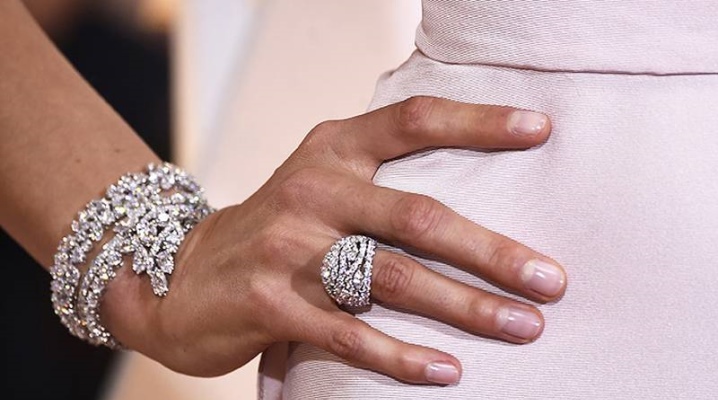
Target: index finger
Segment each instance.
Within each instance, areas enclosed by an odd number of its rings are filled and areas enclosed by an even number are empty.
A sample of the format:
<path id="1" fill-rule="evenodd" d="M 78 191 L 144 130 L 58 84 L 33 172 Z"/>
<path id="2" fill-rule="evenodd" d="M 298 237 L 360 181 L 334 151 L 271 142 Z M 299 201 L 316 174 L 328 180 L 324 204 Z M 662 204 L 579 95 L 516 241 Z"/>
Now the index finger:
<path id="1" fill-rule="evenodd" d="M 551 128 L 550 119 L 544 114 L 505 106 L 468 104 L 445 99 L 421 96 L 413 97 L 401 102 L 343 121 L 341 139 L 336 148 L 343 157 L 352 158 L 363 158 L 376 168 L 381 162 L 425 149 L 443 147 L 457 147 L 483 149 L 522 149 L 532 147 L 546 141 Z"/>

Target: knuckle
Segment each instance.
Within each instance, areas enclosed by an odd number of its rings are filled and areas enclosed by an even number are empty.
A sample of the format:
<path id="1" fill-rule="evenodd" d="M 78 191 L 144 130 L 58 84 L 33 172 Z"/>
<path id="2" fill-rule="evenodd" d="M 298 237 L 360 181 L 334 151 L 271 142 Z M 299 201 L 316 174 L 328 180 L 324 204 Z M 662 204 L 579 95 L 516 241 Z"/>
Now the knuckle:
<path id="1" fill-rule="evenodd" d="M 425 236 L 436 228 L 444 217 L 444 211 L 439 202 L 427 196 L 423 195 L 410 194 L 406 195 L 397 202 L 391 215 L 392 226 L 400 237 L 411 239 L 419 239 Z"/>
<path id="2" fill-rule="evenodd" d="M 364 350 L 364 344 L 358 329 L 353 326 L 347 326 L 333 333 L 330 339 L 329 347 L 331 352 L 344 359 L 352 361 L 355 360 L 360 360 Z"/>
<path id="3" fill-rule="evenodd" d="M 288 254 L 293 254 L 297 248 L 297 238 L 296 234 L 292 233 L 285 224 L 276 223 L 268 227 L 264 228 L 262 232 L 258 235 L 257 249 L 262 256 L 263 261 L 276 261 L 278 257 L 283 257 Z"/>
<path id="4" fill-rule="evenodd" d="M 244 284 L 246 285 L 246 292 L 242 299 L 245 304 L 250 304 L 258 309 L 264 310 L 264 315 L 272 315 L 277 307 L 273 305 L 277 302 L 276 295 L 276 289 L 272 283 L 266 279 L 265 279 L 263 275 L 254 273 L 247 276 Z"/>
<path id="5" fill-rule="evenodd" d="M 496 327 L 495 328 L 496 313 L 499 308 L 499 304 L 495 301 L 484 296 L 472 296 L 467 302 L 469 312 L 465 314 L 467 318 L 465 324 L 470 327 L 474 327 L 477 331 L 487 333 L 494 331 Z"/>
<path id="6" fill-rule="evenodd" d="M 329 120 L 328 121 L 324 121 L 318 124 L 309 132 L 300 146 L 305 150 L 312 152 L 321 152 L 333 143 L 335 137 L 342 128 L 342 121 Z"/>
<path id="7" fill-rule="evenodd" d="M 417 358 L 410 352 L 404 352 L 396 358 L 396 370 L 394 375 L 399 379 L 409 382 L 424 382 L 425 378 L 422 366 L 417 365 Z"/>
<path id="8" fill-rule="evenodd" d="M 411 134 L 414 133 L 421 133 L 426 131 L 430 122 L 430 115 L 435 103 L 436 99 L 431 97 L 421 96 L 412 97 L 400 103 L 398 107 L 397 118 L 397 125 L 400 132 Z"/>
<path id="9" fill-rule="evenodd" d="M 398 257 L 391 257 L 383 263 L 374 272 L 373 280 L 377 286 L 374 289 L 379 297 L 388 302 L 395 302 L 401 299 L 407 293 L 412 281 L 414 270 L 411 265 Z"/>
<path id="10" fill-rule="evenodd" d="M 406 353 L 402 353 L 396 360 L 398 370 L 404 372 L 403 377 L 408 377 L 409 375 L 407 372 L 415 368 L 416 360 L 410 354 Z"/>
<path id="11" fill-rule="evenodd" d="M 279 183 L 278 194 L 279 202 L 286 205 L 298 204 L 302 204 L 316 192 L 323 176 L 322 171 L 318 168 L 305 167 L 298 169 L 290 174 Z"/>
<path id="12" fill-rule="evenodd" d="M 511 240 L 504 238 L 497 238 L 492 241 L 487 248 L 487 255 L 486 257 L 489 267 L 496 269 L 498 271 L 511 268 L 515 264 L 515 260 L 520 256 L 520 246 Z"/>

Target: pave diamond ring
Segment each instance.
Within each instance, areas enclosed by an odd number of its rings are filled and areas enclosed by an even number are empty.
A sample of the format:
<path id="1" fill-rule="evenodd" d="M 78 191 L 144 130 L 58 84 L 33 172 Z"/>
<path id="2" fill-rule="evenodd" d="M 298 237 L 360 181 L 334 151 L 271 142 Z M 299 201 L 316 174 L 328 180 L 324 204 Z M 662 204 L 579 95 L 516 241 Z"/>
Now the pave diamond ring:
<path id="1" fill-rule="evenodd" d="M 342 238 L 336 241 L 324 258 L 321 269 L 321 275 L 323 284 L 330 297 L 335 300 L 338 305 L 347 305 L 355 307 L 366 306 L 370 304 L 372 265 L 377 243 L 374 239 L 359 234 Z"/>

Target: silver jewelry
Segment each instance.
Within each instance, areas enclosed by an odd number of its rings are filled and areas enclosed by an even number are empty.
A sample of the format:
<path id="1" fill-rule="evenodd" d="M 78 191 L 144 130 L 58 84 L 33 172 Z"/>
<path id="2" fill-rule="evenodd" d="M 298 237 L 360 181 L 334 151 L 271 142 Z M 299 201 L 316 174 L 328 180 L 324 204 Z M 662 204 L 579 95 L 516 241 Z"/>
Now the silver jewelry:
<path id="1" fill-rule="evenodd" d="M 167 163 L 157 166 L 150 163 L 146 173 L 128 174 L 120 178 L 116 184 L 110 186 L 104 198 L 90 202 L 72 224 L 73 234 L 62 239 L 51 270 L 53 281 L 51 286 L 53 305 L 63 324 L 76 336 L 95 344 L 102 344 L 118 349 L 119 344 L 100 323 L 99 314 L 100 300 L 107 284 L 115 277 L 117 269 L 123 265 L 123 257 L 130 254 L 133 259 L 133 269 L 137 274 L 148 273 L 155 296 L 164 296 L 169 291 L 167 277 L 174 269 L 174 256 L 188 231 L 213 211 L 204 198 L 203 190 L 187 173 L 175 166 Z M 109 226 L 116 235 L 102 247 L 102 251 L 92 262 L 85 276 L 81 278 L 80 266 L 86 263 L 87 254 L 91 251 L 94 242 L 100 241 Z"/>
<path id="2" fill-rule="evenodd" d="M 86 335 L 84 328 L 77 316 L 75 305 L 76 290 L 80 280 L 80 272 L 79 267 L 85 263 L 87 253 L 91 251 L 95 243 L 101 240 L 105 229 L 115 222 L 115 216 L 110 203 L 105 199 L 90 202 L 83 210 L 78 213 L 78 218 L 71 223 L 73 233 L 63 238 L 54 257 L 54 265 L 49 269 L 53 279 L 51 283 L 51 299 L 55 313 L 60 317 L 61 321 L 70 331 L 73 335 L 85 339 Z"/>
<path id="3" fill-rule="evenodd" d="M 104 245 L 101 252 L 93 261 L 89 269 L 80 283 L 77 304 L 78 319 L 86 330 L 85 340 L 95 345 L 104 345 L 113 349 L 118 349 L 122 346 L 113 338 L 100 322 L 99 312 L 101 299 L 107 285 L 116 275 L 116 270 L 123 265 L 123 255 L 131 253 L 132 247 L 130 240 L 119 234 Z"/>
<path id="4" fill-rule="evenodd" d="M 342 238 L 336 241 L 324 258 L 321 269 L 321 275 L 323 284 L 330 297 L 335 300 L 338 305 L 346 305 L 357 307 L 370 305 L 372 268 L 377 242 L 373 239 L 359 234 Z"/>
<path id="5" fill-rule="evenodd" d="M 162 166 L 149 165 L 147 175 L 132 175 L 131 179 L 109 188 L 108 193 L 113 202 L 126 209 L 124 218 L 120 219 L 113 230 L 118 234 L 123 234 L 131 241 L 133 256 L 132 268 L 138 275 L 145 273 L 149 275 L 154 294 L 161 297 L 169 293 L 167 278 L 174 270 L 174 256 L 188 231 L 213 211 L 204 198 L 203 190 L 188 173 L 166 162 Z"/>

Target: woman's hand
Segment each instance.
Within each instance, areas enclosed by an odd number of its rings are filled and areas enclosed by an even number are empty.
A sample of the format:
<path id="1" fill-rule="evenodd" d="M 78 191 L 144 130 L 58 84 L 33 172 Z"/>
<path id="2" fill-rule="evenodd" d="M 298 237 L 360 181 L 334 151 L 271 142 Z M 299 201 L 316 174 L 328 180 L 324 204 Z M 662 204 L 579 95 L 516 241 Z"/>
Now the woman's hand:
<path id="1" fill-rule="evenodd" d="M 542 302 L 558 299 L 565 291 L 566 275 L 556 262 L 512 240 L 474 224 L 432 198 L 372 185 L 371 180 L 381 162 L 428 148 L 459 147 L 482 149 L 521 149 L 536 145 L 547 139 L 551 126 L 546 116 L 505 107 L 466 104 L 420 96 L 349 120 L 324 122 L 311 131 L 302 144 L 262 188 L 242 204 L 222 209 L 201 222 L 189 235 L 179 252 L 169 295 L 162 299 L 153 298 L 147 280 L 133 277 L 127 268 L 111 283 L 102 308 L 106 325 L 121 342 L 180 372 L 200 376 L 221 375 L 243 365 L 276 341 L 297 341 L 310 343 L 358 365 L 413 383 L 451 383 L 460 379 L 460 362 L 451 355 L 429 348 L 408 344 L 380 332 L 338 308 L 324 290 L 320 274 L 322 258 L 337 238 L 359 232 L 393 245 L 419 250 L 532 300 Z M 430 270 L 407 256 L 379 250 L 373 264 L 372 299 L 423 314 L 473 333 L 516 343 L 535 341 L 543 329 L 543 317 L 535 307 L 468 286 Z"/>

